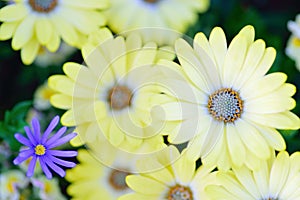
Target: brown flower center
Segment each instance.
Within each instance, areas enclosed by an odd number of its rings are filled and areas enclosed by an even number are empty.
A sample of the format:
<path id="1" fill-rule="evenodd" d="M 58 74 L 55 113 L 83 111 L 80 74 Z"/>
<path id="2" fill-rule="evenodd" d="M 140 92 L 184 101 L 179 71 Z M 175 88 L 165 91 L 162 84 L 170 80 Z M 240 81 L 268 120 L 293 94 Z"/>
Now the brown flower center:
<path id="1" fill-rule="evenodd" d="M 35 11 L 43 13 L 48 13 L 54 9 L 57 5 L 58 4 L 58 0 L 29 0 L 28 2 L 32 9 Z"/>
<path id="2" fill-rule="evenodd" d="M 121 110 L 125 108 L 130 106 L 131 104 L 132 95 L 133 95 L 131 90 L 128 87 L 124 86 L 118 85 L 109 90 L 107 100 L 113 110 Z"/>
<path id="3" fill-rule="evenodd" d="M 239 118 L 240 118 L 243 110 L 243 102 L 239 95 L 239 93 L 229 88 L 225 88 L 218 90 L 209 96 L 209 100 L 207 105 L 209 112 L 213 117 L 215 119 L 219 121 L 222 121 L 226 123 L 229 122 L 233 122 Z"/>
<path id="4" fill-rule="evenodd" d="M 125 179 L 127 175 L 130 175 L 130 173 L 124 171 L 120 171 L 115 169 L 112 169 L 112 170 L 109 177 L 109 182 L 112 187 L 116 190 L 126 190 L 128 187 L 126 183 Z"/>
<path id="5" fill-rule="evenodd" d="M 184 186 L 178 185 L 175 186 L 171 188 L 170 189 L 167 196 L 167 200 L 193 200 L 193 195 L 191 190 L 190 189 L 190 188 Z"/>

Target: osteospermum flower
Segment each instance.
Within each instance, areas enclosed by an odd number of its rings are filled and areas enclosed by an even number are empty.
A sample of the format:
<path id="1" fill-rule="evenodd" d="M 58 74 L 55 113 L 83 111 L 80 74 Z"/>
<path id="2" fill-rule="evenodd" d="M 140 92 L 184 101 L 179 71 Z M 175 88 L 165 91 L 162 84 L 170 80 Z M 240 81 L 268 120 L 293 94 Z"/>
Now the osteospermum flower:
<path id="1" fill-rule="evenodd" d="M 121 33 L 127 31 L 136 29 L 142 34 L 145 41 L 152 41 L 159 42 L 159 44 L 171 44 L 175 38 L 179 36 L 178 32 L 183 33 L 186 31 L 189 26 L 196 22 L 199 13 L 205 12 L 208 8 L 210 0 L 155 0 L 112 0 L 110 8 L 105 13 L 107 17 L 109 27 L 116 33 Z M 176 33 L 172 32 L 168 30 L 178 31 Z M 157 29 L 150 29 L 155 28 Z"/>
<path id="2" fill-rule="evenodd" d="M 149 159 L 144 159 L 137 163 L 137 170 L 141 173 L 138 175 L 128 175 L 126 178 L 126 182 L 131 189 L 135 191 L 134 193 L 127 194 L 119 198 L 119 200 L 130 200 L 135 199 L 146 200 L 150 199 L 167 200 L 202 200 L 208 199 L 204 190 L 207 185 L 215 183 L 215 178 L 214 173 L 210 173 L 213 168 L 209 168 L 201 166 L 195 171 L 196 167 L 196 163 L 188 159 L 184 154 L 180 155 L 179 151 L 173 146 L 169 146 L 168 150 Z"/>
<path id="3" fill-rule="evenodd" d="M 95 153 L 86 150 L 80 149 L 77 157 L 79 164 L 74 168 L 70 170 L 67 170 L 66 178 L 70 183 L 67 189 L 67 193 L 75 199 L 99 199 L 114 200 L 118 198 L 118 197 L 131 191 L 126 184 L 125 177 L 129 174 L 134 170 L 134 162 L 126 157 L 117 156 L 111 149 L 107 148 L 108 144 L 104 144 L 96 147 L 98 152 L 111 152 L 109 157 L 110 161 L 106 160 L 104 165 L 101 159 L 98 158 Z"/>
<path id="4" fill-rule="evenodd" d="M 50 180 L 43 176 L 41 176 L 37 178 L 33 178 L 31 181 L 33 185 L 37 190 L 38 188 L 38 195 L 40 198 L 41 199 L 49 199 L 62 200 L 66 200 L 66 198 L 61 192 L 59 181 L 57 178 L 50 179 Z"/>
<path id="5" fill-rule="evenodd" d="M 283 151 L 278 154 L 276 158 L 272 157 L 267 161 L 263 162 L 262 167 L 254 171 L 244 166 L 239 168 L 235 168 L 231 171 L 225 172 L 218 172 L 216 176 L 218 185 L 208 186 L 206 190 L 210 199 L 215 200 L 223 199 L 226 200 L 238 200 L 242 199 L 253 200 L 277 200 L 281 199 L 288 200 L 300 200 L 300 192 L 299 188 L 300 184 L 300 152 L 293 153 L 290 157 L 287 152 Z"/>
<path id="6" fill-rule="evenodd" d="M 27 179 L 26 178 L 23 172 L 18 170 L 8 170 L 10 171 L 2 172 L 1 171 L 0 178 L 0 189 L 1 199 L 5 200 L 14 199 L 19 199 L 23 197 L 21 193 L 20 195 L 20 190 L 22 190 L 27 187 L 28 187 L 29 180 Z"/>
<path id="7" fill-rule="evenodd" d="M 51 76 L 48 80 L 49 86 L 58 92 L 52 96 L 50 101 L 53 106 L 68 110 L 62 117 L 62 124 L 69 126 L 76 126 L 79 136 L 76 140 L 72 140 L 71 144 L 77 146 L 89 141 L 90 142 L 107 140 L 115 146 L 126 148 L 127 150 L 136 148 L 146 141 L 149 145 L 149 149 L 155 149 L 163 147 L 163 138 L 158 134 L 162 125 L 154 120 L 151 115 L 156 110 L 151 110 L 149 102 L 156 89 L 156 84 L 154 80 L 163 76 L 160 71 L 160 67 L 156 66 L 157 60 L 157 47 L 155 43 L 148 43 L 143 45 L 140 37 L 134 34 L 127 37 L 126 39 L 121 36 L 114 38 L 108 29 L 102 29 L 98 35 L 101 42 L 97 47 L 92 43 L 86 44 L 83 48 L 82 53 L 87 66 L 82 65 L 75 63 L 67 63 L 62 67 L 66 75 L 57 75 Z"/>
<path id="8" fill-rule="evenodd" d="M 15 50 L 21 50 L 21 57 L 24 64 L 31 64 L 35 58 L 41 45 L 48 49 L 49 51 L 54 52 L 59 48 L 61 39 L 69 45 L 80 48 L 83 39 L 90 33 L 95 30 L 100 26 L 105 25 L 105 17 L 98 11 L 108 7 L 108 0 L 88 0 L 83 2 L 78 0 L 74 1 L 66 0 L 15 0 L 14 3 L 7 5 L 0 10 L 0 20 L 2 22 L 0 29 L 0 40 L 7 40 L 12 38 L 12 48 Z"/>
<path id="9" fill-rule="evenodd" d="M 287 46 L 285 50 L 286 54 L 287 55 L 292 59 L 295 61 L 297 69 L 300 70 L 300 15 L 297 15 L 295 21 L 289 21 L 288 24 L 288 28 L 292 33 L 289 39 L 288 38 Z"/>
<path id="10" fill-rule="evenodd" d="M 21 150 L 18 156 L 13 161 L 15 165 L 17 165 L 30 158 L 31 159 L 26 176 L 31 177 L 34 173 L 36 162 L 39 160 L 40 165 L 44 173 L 48 179 L 52 179 L 52 174 L 49 169 L 50 168 L 60 175 L 62 178 L 65 174 L 65 171 L 59 166 L 70 167 L 74 167 L 76 164 L 72 162 L 63 160 L 59 157 L 72 157 L 77 155 L 77 151 L 54 150 L 53 148 L 59 147 L 61 145 L 67 142 L 76 136 L 76 133 L 71 133 L 63 137 L 61 136 L 66 132 L 66 127 L 60 128 L 54 135 L 49 138 L 50 134 L 59 122 L 59 115 L 53 118 L 48 127 L 42 135 L 40 129 L 40 125 L 37 119 L 33 117 L 32 124 L 32 130 L 27 126 L 24 127 L 25 133 L 26 131 L 27 138 L 22 135 L 16 132 L 15 137 L 19 142 L 28 147 L 29 148 Z"/>
<path id="11" fill-rule="evenodd" d="M 181 121 L 177 129 L 170 134 L 168 138 L 171 143 L 180 143 L 190 140 L 187 152 L 193 160 L 201 157 L 205 164 L 217 164 L 220 169 L 228 169 L 233 165 L 240 166 L 244 163 L 255 168 L 259 166 L 259 160 L 268 159 L 274 149 L 280 151 L 286 148 L 283 136 L 275 129 L 298 129 L 300 125 L 300 119 L 290 111 L 296 104 L 292 96 L 296 90 L 295 86 L 285 83 L 287 76 L 281 72 L 266 74 L 272 65 L 276 53 L 274 49 L 265 47 L 265 42 L 261 39 L 254 41 L 254 28 L 246 25 L 232 41 L 228 48 L 225 35 L 221 28 L 214 28 L 208 40 L 202 32 L 195 35 L 193 49 L 188 43 L 182 39 L 177 40 L 175 47 L 181 66 L 176 67 L 174 63 L 169 64 L 184 75 L 181 81 L 177 79 L 161 80 L 164 87 L 174 91 L 177 96 L 177 102 L 166 103 L 162 106 L 165 110 L 167 121 Z"/>

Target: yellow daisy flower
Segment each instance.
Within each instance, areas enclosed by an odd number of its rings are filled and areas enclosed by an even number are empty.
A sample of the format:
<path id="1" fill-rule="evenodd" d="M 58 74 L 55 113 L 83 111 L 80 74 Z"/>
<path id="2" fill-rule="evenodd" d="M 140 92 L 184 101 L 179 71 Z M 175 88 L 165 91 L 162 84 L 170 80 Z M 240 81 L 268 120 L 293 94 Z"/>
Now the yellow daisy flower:
<path id="1" fill-rule="evenodd" d="M 263 162 L 262 167 L 254 171 L 244 166 L 239 168 L 235 168 L 231 171 L 225 172 L 218 172 L 216 176 L 218 185 L 207 186 L 206 190 L 211 200 L 238 200 L 242 199 L 253 200 L 276 200 L 280 199 L 289 200 L 300 200 L 300 192 L 299 188 L 300 184 L 300 152 L 293 153 L 290 157 L 287 152 L 283 151 L 278 154 L 276 158 L 274 156 L 267 161 Z"/>
<path id="2" fill-rule="evenodd" d="M 213 168 L 208 168 L 204 166 L 200 166 L 195 172 L 196 163 L 188 159 L 184 154 L 180 155 L 179 151 L 173 146 L 169 146 L 167 151 L 161 154 L 157 154 L 155 158 L 140 160 L 137 164 L 137 170 L 141 173 L 138 175 L 130 175 L 126 177 L 126 183 L 131 189 L 135 191 L 134 193 L 130 193 L 120 197 L 119 200 L 130 200 L 134 199 L 145 200 L 166 200 L 164 199 L 173 200 L 204 200 L 208 199 L 204 190 L 207 185 L 215 183 L 215 178 L 214 173 L 210 173 Z M 154 165 L 157 169 L 153 170 Z"/>
<path id="3" fill-rule="evenodd" d="M 118 197 L 131 191 L 127 186 L 125 181 L 125 177 L 133 171 L 135 171 L 135 162 L 128 157 L 122 155 L 117 152 L 110 146 L 106 143 L 102 143 L 101 146 L 97 145 L 93 151 L 88 151 L 83 149 L 79 149 L 77 158 L 80 163 L 74 168 L 67 171 L 66 175 L 66 179 L 71 183 L 67 189 L 67 193 L 73 197 L 73 199 L 81 199 L 92 200 L 97 199 L 114 200 L 118 198 Z M 102 154 L 106 154 L 105 159 Z M 109 152 L 109 155 L 106 153 Z"/>
<path id="4" fill-rule="evenodd" d="M 37 188 L 39 188 L 39 193 L 38 191 L 39 196 L 41 199 L 66 200 L 66 199 L 62 193 L 61 192 L 58 179 L 56 178 L 48 179 L 44 176 L 41 176 L 37 178 L 34 178 L 31 180 L 33 185 Z"/>
<path id="5" fill-rule="evenodd" d="M 81 40 L 90 33 L 106 23 L 105 19 L 102 13 L 98 11 L 108 7 L 108 0 L 88 0 L 84 1 L 76 0 L 16 0 L 12 3 L 0 9 L 0 21 L 4 22 L 0 25 L 0 40 L 7 40 L 12 38 L 12 48 L 15 50 L 21 50 L 23 64 L 31 64 L 35 58 L 40 45 L 45 46 L 49 51 L 54 52 L 59 48 L 61 39 L 71 46 L 81 47 Z"/>
<path id="6" fill-rule="evenodd" d="M 34 64 L 38 65 L 40 67 L 59 66 L 63 64 L 71 55 L 75 53 L 77 49 L 74 47 L 70 46 L 63 42 L 61 42 L 59 49 L 55 52 L 51 52 L 44 47 L 40 47 L 35 62 L 34 60 Z"/>
<path id="7" fill-rule="evenodd" d="M 19 190 L 22 189 L 27 186 L 28 182 L 28 179 L 26 179 L 25 174 L 18 170 L 10 170 L 6 172 L 0 174 L 0 189 L 1 199 L 19 199 L 21 196 Z"/>
<path id="8" fill-rule="evenodd" d="M 160 80 L 164 87 L 174 91 L 178 98 L 176 102 L 167 103 L 161 106 L 165 109 L 166 115 L 164 119 L 168 121 L 182 120 L 177 129 L 170 134 L 168 138 L 171 143 L 180 143 L 190 140 L 187 152 L 192 159 L 202 158 L 204 164 L 217 164 L 219 168 L 226 170 L 233 165 L 240 166 L 244 163 L 255 168 L 260 164 L 255 159 L 268 159 L 274 149 L 279 151 L 287 148 L 284 139 L 276 129 L 300 129 L 300 120 L 296 115 L 289 111 L 295 107 L 296 103 L 292 96 L 296 90 L 295 86 L 285 82 L 288 76 L 279 72 L 266 75 L 274 60 L 276 52 L 273 47 L 266 48 L 263 40 L 259 39 L 254 42 L 254 28 L 250 26 L 245 26 L 227 47 L 226 37 L 222 29 L 218 27 L 213 29 L 208 40 L 202 32 L 195 35 L 193 49 L 188 43 L 182 39 L 177 40 L 175 46 L 176 52 L 182 67 L 178 66 L 174 63 L 170 63 L 174 69 L 183 73 L 184 77 L 180 80 Z"/>
<path id="9" fill-rule="evenodd" d="M 70 143 L 76 146 L 83 144 L 87 141 L 98 141 L 109 140 L 114 146 L 118 146 L 126 149 L 137 148 L 146 140 L 150 149 L 162 148 L 163 138 L 158 134 L 163 124 L 154 120 L 151 114 L 156 111 L 150 107 L 151 96 L 157 92 L 155 80 L 164 76 L 161 74 L 160 67 L 156 66 L 158 50 L 155 43 L 148 43 L 143 45 L 141 39 L 138 35 L 130 35 L 125 39 L 121 36 L 113 38 L 112 33 L 105 27 L 94 41 L 98 40 L 103 41 L 95 48 L 94 44 L 89 42 L 82 48 L 82 53 L 87 66 L 82 65 L 75 63 L 67 63 L 62 67 L 66 75 L 57 75 L 51 76 L 48 80 L 49 86 L 58 93 L 52 96 L 50 100 L 53 106 L 68 110 L 62 117 L 62 123 L 66 126 L 76 126 L 79 137 Z"/>
<path id="10" fill-rule="evenodd" d="M 160 44 L 172 44 L 175 38 L 179 37 L 180 33 L 184 33 L 190 25 L 197 21 L 198 13 L 204 13 L 208 8 L 211 0 L 173 0 L 169 1 L 165 0 L 111 0 L 111 7 L 105 12 L 107 17 L 107 22 L 112 31 L 116 33 L 123 33 L 121 32 L 137 29 L 142 34 L 145 41 L 154 41 Z M 178 31 L 176 33 L 171 31 Z"/>
<path id="11" fill-rule="evenodd" d="M 286 49 L 285 50 L 287 56 L 288 56 L 295 61 L 297 69 L 300 71 L 300 14 L 296 16 L 296 20 L 294 21 L 289 21 L 288 24 L 288 28 L 292 33 L 292 34 L 288 40 Z"/>
<path id="12" fill-rule="evenodd" d="M 34 98 L 33 103 L 34 107 L 39 110 L 46 110 L 50 108 L 51 106 L 50 101 L 50 97 L 55 94 L 55 91 L 50 88 L 49 87 L 47 82 L 43 83 L 45 84 L 40 85 L 37 89 L 34 94 Z"/>

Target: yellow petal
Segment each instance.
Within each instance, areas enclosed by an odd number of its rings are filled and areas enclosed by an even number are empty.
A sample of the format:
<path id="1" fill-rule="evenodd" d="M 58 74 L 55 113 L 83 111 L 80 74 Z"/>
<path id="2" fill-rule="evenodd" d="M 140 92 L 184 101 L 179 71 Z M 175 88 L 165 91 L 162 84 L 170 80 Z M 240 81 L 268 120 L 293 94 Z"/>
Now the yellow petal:
<path id="1" fill-rule="evenodd" d="M 172 166 L 177 182 L 178 182 L 183 185 L 187 185 L 191 182 L 193 178 L 195 173 L 196 163 L 194 160 L 190 160 L 185 154 L 186 153 L 182 153 L 182 156 L 177 160 L 175 162 Z"/>
<path id="2" fill-rule="evenodd" d="M 0 9 L 0 21 L 5 22 L 10 22 L 20 20 L 22 19 L 28 14 L 29 10 L 22 4 L 10 4 Z"/>
<path id="3" fill-rule="evenodd" d="M 250 151 L 259 158 L 264 159 L 266 159 L 270 157 L 270 151 L 267 144 L 265 140 L 254 126 L 248 123 L 248 121 L 245 121 L 241 119 L 236 123 L 236 127 L 239 132 L 239 134 L 244 144 L 248 149 Z"/>
<path id="4" fill-rule="evenodd" d="M 246 82 L 251 78 L 251 76 L 255 71 L 263 56 L 265 52 L 265 43 L 263 40 L 259 39 L 260 40 L 257 40 L 249 46 L 245 60 L 241 70 L 235 82 L 239 84 L 237 84 L 235 85 L 235 89 L 238 90 L 243 87 Z M 250 81 L 249 81 L 249 83 L 254 83 Z"/>
<path id="5" fill-rule="evenodd" d="M 255 33 L 254 27 L 250 25 L 246 25 L 248 26 L 243 27 L 238 34 L 239 35 L 243 35 L 245 37 L 248 44 L 249 46 L 252 42 L 253 44 Z"/>
<path id="6" fill-rule="evenodd" d="M 224 70 L 223 68 L 224 74 L 224 87 L 230 88 L 234 87 L 235 83 L 242 68 L 246 56 L 248 45 L 247 47 L 247 43 L 246 38 L 241 35 L 237 35 L 232 41 L 229 46 L 224 62 Z"/>
<path id="7" fill-rule="evenodd" d="M 235 196 L 223 187 L 222 187 L 215 185 L 209 185 L 205 190 L 206 192 L 212 200 L 221 200 L 219 199 L 226 200 L 240 200 L 240 198 Z"/>
<path id="8" fill-rule="evenodd" d="M 89 9 L 102 9 L 107 8 L 109 4 L 108 3 L 107 1 L 90 0 L 83 1 L 79 0 L 65 0 L 61 2 L 63 6 L 64 5 L 74 7 Z"/>
<path id="9" fill-rule="evenodd" d="M 246 154 L 245 148 L 243 143 L 240 138 L 239 134 L 240 134 L 234 125 L 230 124 L 226 124 L 226 130 L 227 142 L 230 155 L 230 159 L 232 160 L 234 165 L 239 167 L 242 166 L 245 160 Z"/>
<path id="10" fill-rule="evenodd" d="M 75 126 L 77 124 L 74 118 L 74 115 L 73 110 L 69 110 L 65 112 L 61 118 L 61 121 L 62 125 L 67 126 Z"/>
<path id="11" fill-rule="evenodd" d="M 35 59 L 38 53 L 40 46 L 37 41 L 36 41 L 32 39 L 27 43 L 24 46 L 21 50 L 21 58 L 23 63 L 27 65 L 30 65 Z"/>
<path id="12" fill-rule="evenodd" d="M 257 114 L 247 113 L 247 116 L 244 117 L 246 117 L 250 120 L 255 122 L 264 126 L 267 126 L 272 128 L 281 129 L 287 129 L 294 130 L 299 129 L 300 125 L 300 120 L 298 116 L 289 111 L 284 111 L 286 112 L 267 114 Z"/>
<path id="13" fill-rule="evenodd" d="M 14 50 L 18 50 L 21 48 L 32 38 L 33 34 L 35 20 L 35 16 L 33 15 L 29 15 L 31 16 L 26 17 L 20 24 L 16 30 L 16 31 L 12 40 L 12 47 Z"/>
<path id="14" fill-rule="evenodd" d="M 53 31 L 52 34 L 51 38 L 46 45 L 47 49 L 51 52 L 56 52 L 60 46 L 61 42 L 60 38 L 57 32 L 55 31 Z"/>
<path id="15" fill-rule="evenodd" d="M 271 67 L 274 62 L 274 61 L 276 57 L 276 50 L 274 48 L 270 47 L 268 47 L 265 51 L 265 52 L 260 62 L 257 66 L 254 73 L 251 77 L 250 81 L 256 80 L 264 76 L 268 71 Z"/>
<path id="16" fill-rule="evenodd" d="M 285 185 L 285 183 L 287 180 L 288 175 L 290 166 L 290 162 L 288 153 L 284 151 L 278 154 L 276 159 L 275 160 L 271 169 L 270 176 L 270 183 L 269 181 L 270 187 L 270 194 L 274 195 L 276 198 L 278 195 Z"/>
<path id="17" fill-rule="evenodd" d="M 71 46 L 77 46 L 78 44 L 78 39 L 79 37 L 77 32 L 73 26 L 68 23 L 64 20 L 63 21 L 63 17 L 59 15 L 56 15 L 51 18 L 52 20 L 52 24 L 54 24 L 59 34 L 65 42 Z"/>
<path id="18" fill-rule="evenodd" d="M 286 149 L 286 144 L 284 138 L 282 136 L 276 129 L 270 128 L 263 126 L 259 126 L 256 128 L 258 128 L 260 132 L 271 147 L 278 151 L 281 151 Z"/>
<path id="19" fill-rule="evenodd" d="M 147 195 L 159 195 L 165 192 L 166 189 L 167 191 L 167 186 L 161 183 L 150 178 L 144 176 L 134 175 L 130 175 L 126 177 L 126 182 L 130 188 L 139 193 L 141 193 Z"/>
<path id="20" fill-rule="evenodd" d="M 7 40 L 11 38 L 14 34 L 16 30 L 18 25 L 19 25 L 19 22 L 5 22 L 7 23 L 2 23 L 2 25 L 0 27 L 0 40 Z"/>
<path id="21" fill-rule="evenodd" d="M 58 108 L 68 110 L 66 109 L 70 109 L 72 106 L 72 98 L 73 97 L 62 94 L 54 94 L 53 96 L 52 94 L 50 101 L 52 105 Z"/>
<path id="22" fill-rule="evenodd" d="M 53 32 L 53 28 L 51 23 L 48 18 L 43 17 L 39 17 L 41 18 L 37 18 L 35 25 L 36 36 L 41 45 L 46 45 L 48 43 L 52 36 Z"/>
<path id="23" fill-rule="evenodd" d="M 212 30 L 212 31 L 209 38 L 209 43 L 213 52 L 214 56 L 214 58 L 216 61 L 216 66 L 217 66 L 219 70 L 221 70 L 223 66 L 227 51 L 227 44 L 226 37 L 223 30 L 221 28 L 217 27 Z M 223 77 L 220 78 L 223 79 Z"/>

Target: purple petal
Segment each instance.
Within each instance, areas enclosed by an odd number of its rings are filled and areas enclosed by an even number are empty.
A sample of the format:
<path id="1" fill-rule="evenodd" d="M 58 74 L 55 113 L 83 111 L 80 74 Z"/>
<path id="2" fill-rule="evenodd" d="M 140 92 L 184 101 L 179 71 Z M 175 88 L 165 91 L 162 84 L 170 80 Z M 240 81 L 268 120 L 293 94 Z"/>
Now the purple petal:
<path id="1" fill-rule="evenodd" d="M 43 156 L 41 156 L 40 159 L 40 164 L 43 171 L 47 178 L 50 179 L 52 178 L 52 174 L 48 168 L 45 161 Z"/>
<path id="2" fill-rule="evenodd" d="M 33 146 L 31 142 L 21 134 L 17 133 L 13 136 L 17 139 L 15 140 L 17 140 L 22 144 L 26 146 L 31 147 Z"/>
<path id="3" fill-rule="evenodd" d="M 51 144 L 60 138 L 65 132 L 67 128 L 65 127 L 63 127 L 59 129 L 57 133 L 52 136 L 46 143 L 46 147 L 48 144 Z"/>
<path id="4" fill-rule="evenodd" d="M 73 162 L 66 161 L 55 157 L 51 155 L 49 155 L 50 159 L 55 163 L 59 165 L 67 167 L 72 168 L 76 166 L 77 165 Z"/>
<path id="5" fill-rule="evenodd" d="M 30 156 L 26 157 L 23 157 L 17 156 L 13 161 L 14 164 L 17 165 L 18 165 L 24 161 L 30 158 Z"/>
<path id="6" fill-rule="evenodd" d="M 63 144 L 64 144 L 69 141 L 77 135 L 77 133 L 71 133 L 57 140 L 52 142 L 53 143 L 50 143 L 50 139 L 47 143 L 46 142 L 47 148 L 51 149 L 49 148 L 54 148 Z"/>
<path id="7" fill-rule="evenodd" d="M 31 123 L 32 125 L 33 130 L 34 134 L 35 137 L 38 142 L 40 142 L 41 136 L 40 130 L 40 126 L 39 122 L 37 118 L 33 118 Z"/>
<path id="8" fill-rule="evenodd" d="M 28 149 L 20 151 L 19 156 L 22 157 L 27 157 L 27 158 L 31 156 L 32 156 L 36 155 L 34 154 L 34 150 L 32 149 Z"/>
<path id="9" fill-rule="evenodd" d="M 42 137 L 42 143 L 45 143 L 48 137 L 53 130 L 57 125 L 59 121 L 60 117 L 59 119 L 59 116 L 55 116 L 51 121 L 49 125 L 44 133 L 44 135 Z"/>
<path id="10" fill-rule="evenodd" d="M 28 138 L 29 138 L 30 142 L 35 146 L 38 144 L 37 141 L 33 135 L 29 127 L 27 126 L 25 126 L 24 129 Z"/>
<path id="11" fill-rule="evenodd" d="M 36 163 L 37 159 L 37 156 L 33 156 L 33 157 L 29 164 L 26 176 L 29 177 L 30 177 L 34 174 L 34 170 Z"/>
<path id="12" fill-rule="evenodd" d="M 48 150 L 48 153 L 51 155 L 61 157 L 72 157 L 77 156 L 77 152 L 76 151 L 72 151 L 56 150 Z"/>
<path id="13" fill-rule="evenodd" d="M 60 167 L 52 162 L 51 159 L 47 159 L 46 162 L 46 164 L 58 174 L 62 177 L 66 176 L 65 175 L 65 171 Z"/>

